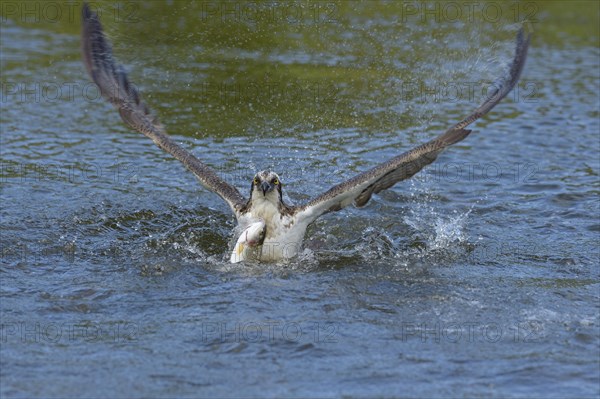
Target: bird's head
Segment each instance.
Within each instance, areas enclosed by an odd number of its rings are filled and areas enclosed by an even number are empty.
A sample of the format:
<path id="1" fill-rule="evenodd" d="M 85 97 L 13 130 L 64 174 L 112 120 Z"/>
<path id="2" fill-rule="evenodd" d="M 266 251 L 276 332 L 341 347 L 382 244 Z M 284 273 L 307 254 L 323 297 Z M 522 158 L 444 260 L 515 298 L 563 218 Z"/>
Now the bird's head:
<path id="1" fill-rule="evenodd" d="M 282 195 L 282 184 L 279 177 L 275 172 L 269 171 L 261 171 L 256 174 L 252 180 L 251 193 L 251 199 L 269 199 L 275 202 L 281 201 Z"/>

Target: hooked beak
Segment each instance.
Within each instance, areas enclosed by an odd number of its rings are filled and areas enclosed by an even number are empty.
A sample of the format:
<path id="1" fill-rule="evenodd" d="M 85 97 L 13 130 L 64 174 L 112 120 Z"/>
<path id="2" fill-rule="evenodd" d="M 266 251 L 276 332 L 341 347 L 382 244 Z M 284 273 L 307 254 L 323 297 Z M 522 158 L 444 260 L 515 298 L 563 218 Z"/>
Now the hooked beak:
<path id="1" fill-rule="evenodd" d="M 267 192 L 272 190 L 272 185 L 269 183 L 265 181 L 264 183 L 263 181 L 260 187 L 263 193 L 263 195 L 266 195 L 266 191 Z"/>

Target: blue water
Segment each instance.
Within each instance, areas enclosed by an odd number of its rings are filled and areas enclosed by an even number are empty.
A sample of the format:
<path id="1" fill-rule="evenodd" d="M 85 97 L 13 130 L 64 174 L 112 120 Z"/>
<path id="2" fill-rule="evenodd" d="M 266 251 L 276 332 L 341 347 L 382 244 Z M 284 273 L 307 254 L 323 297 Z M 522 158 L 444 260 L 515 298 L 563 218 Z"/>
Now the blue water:
<path id="1" fill-rule="evenodd" d="M 2 78 L 1 143 L 0 392 L 3 397 L 592 397 L 600 396 L 599 243 L 599 51 L 592 21 L 572 19 L 561 7 L 539 9 L 530 54 L 519 88 L 474 128 L 474 133 L 414 178 L 378 195 L 363 209 L 349 209 L 323 217 L 309 228 L 303 254 L 289 264 L 232 265 L 227 262 L 234 222 L 225 203 L 201 187 L 183 167 L 141 135 L 124 126 L 115 110 L 90 88 L 79 55 L 78 20 L 63 17 L 59 24 L 20 20 L 4 8 L 0 33 Z M 125 63 L 148 102 L 176 140 L 237 185 L 244 194 L 255 171 L 272 167 L 281 175 L 288 201 L 299 204 L 338 182 L 431 138 L 477 106 L 482 89 L 510 63 L 516 26 L 511 21 L 470 23 L 420 22 L 392 3 L 317 3 L 325 7 L 302 22 L 284 18 L 259 23 L 202 19 L 202 9 L 183 10 L 184 2 L 150 3 L 133 9 L 140 19 L 125 25 L 106 12 L 103 17 L 117 57 Z M 456 98 L 442 90 L 449 84 L 475 88 L 474 95 Z"/>

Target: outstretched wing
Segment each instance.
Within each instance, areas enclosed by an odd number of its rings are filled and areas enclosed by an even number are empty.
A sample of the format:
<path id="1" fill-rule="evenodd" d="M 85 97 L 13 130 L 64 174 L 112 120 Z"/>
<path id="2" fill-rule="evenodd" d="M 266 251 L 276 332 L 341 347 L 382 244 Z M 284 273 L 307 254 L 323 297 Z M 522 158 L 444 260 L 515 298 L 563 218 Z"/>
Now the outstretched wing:
<path id="1" fill-rule="evenodd" d="M 102 95 L 117 107 L 123 121 L 133 128 L 153 140 L 156 145 L 173 156 L 180 161 L 192 172 L 197 176 L 203 186 L 221 196 L 229 205 L 237 217 L 246 200 L 237 189 L 223 180 L 209 167 L 170 139 L 157 119 L 151 115 L 147 106 L 143 103 L 137 90 L 129 81 L 123 67 L 115 62 L 110 44 L 105 37 L 97 14 L 91 11 L 88 5 L 84 3 L 82 13 L 82 50 L 84 62 L 88 72 L 101 91 Z"/>
<path id="2" fill-rule="evenodd" d="M 508 75 L 498 80 L 494 91 L 475 111 L 441 135 L 434 139 L 405 153 L 393 158 L 334 187 L 310 201 L 305 206 L 300 206 L 295 209 L 297 220 L 306 223 L 310 223 L 323 214 L 333 211 L 337 211 L 353 203 L 358 207 L 366 205 L 372 195 L 389 188 L 400 181 L 410 178 L 428 164 L 432 163 L 445 148 L 462 140 L 470 134 L 471 130 L 463 129 L 486 114 L 510 92 L 518 81 L 524 66 L 531 35 L 525 33 L 522 27 L 518 33 L 515 55 Z"/>

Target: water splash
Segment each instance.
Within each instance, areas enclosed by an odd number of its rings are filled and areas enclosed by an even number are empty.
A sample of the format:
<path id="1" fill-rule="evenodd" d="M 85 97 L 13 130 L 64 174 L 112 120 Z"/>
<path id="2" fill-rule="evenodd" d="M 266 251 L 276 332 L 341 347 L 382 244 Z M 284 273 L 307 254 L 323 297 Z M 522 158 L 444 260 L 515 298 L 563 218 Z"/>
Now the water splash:
<path id="1" fill-rule="evenodd" d="M 413 229 L 412 243 L 411 248 L 418 248 L 420 252 L 425 254 L 432 253 L 440 253 L 457 254 L 457 251 L 463 252 L 464 246 L 468 244 L 469 236 L 465 230 L 468 223 L 468 219 L 475 205 L 475 204 L 465 211 L 461 211 L 454 209 L 450 213 L 435 206 L 433 196 L 426 191 L 424 192 L 420 189 L 415 188 L 414 182 L 411 191 L 412 204 L 409 208 L 407 215 L 403 217 L 404 222 Z"/>
<path id="2" fill-rule="evenodd" d="M 449 216 L 438 216 L 434 225 L 435 233 L 430 244 L 433 250 L 448 248 L 455 243 L 463 243 L 467 241 L 468 237 L 464 230 L 471 210 L 470 208 L 467 212 L 461 213 L 455 210 L 453 211 L 453 215 Z"/>

